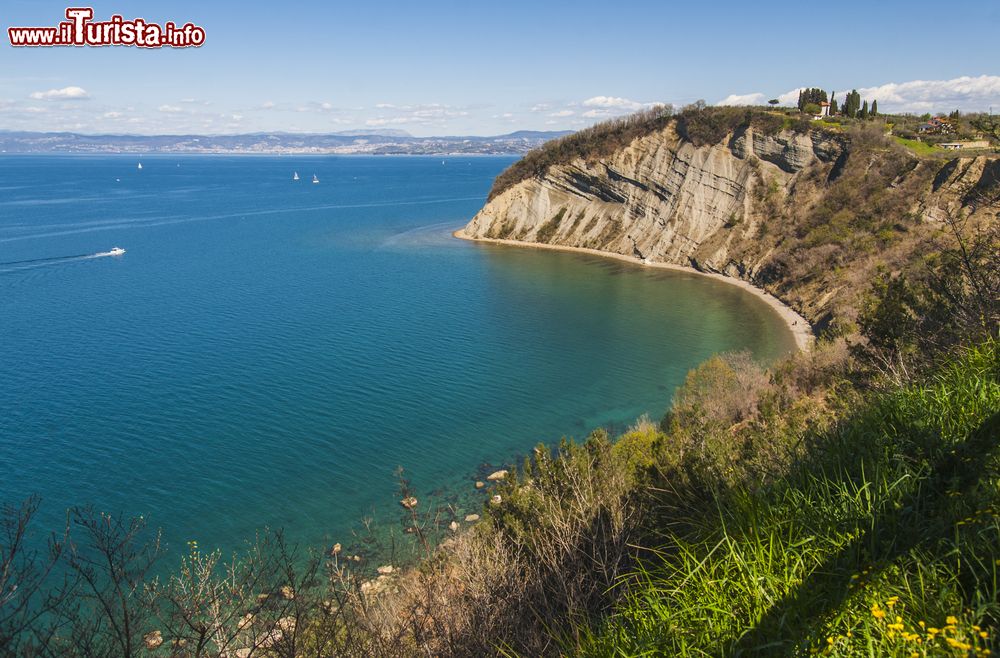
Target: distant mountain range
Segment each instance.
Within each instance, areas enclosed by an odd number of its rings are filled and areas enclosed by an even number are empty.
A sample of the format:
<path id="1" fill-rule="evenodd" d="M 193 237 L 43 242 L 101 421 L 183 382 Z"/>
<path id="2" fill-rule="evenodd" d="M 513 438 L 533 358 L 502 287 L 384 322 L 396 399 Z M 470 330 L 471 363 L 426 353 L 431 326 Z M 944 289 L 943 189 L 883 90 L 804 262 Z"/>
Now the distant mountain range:
<path id="1" fill-rule="evenodd" d="M 213 153 L 246 154 L 385 154 L 441 155 L 454 154 L 523 154 L 551 139 L 567 135 L 572 131 L 520 131 L 498 136 L 462 136 L 416 137 L 402 130 L 353 130 L 329 134 L 275 133 L 257 133 L 234 135 L 88 135 L 73 133 L 51 133 L 0 131 L 0 153 L 15 154 L 71 153 L 88 154 L 108 154 L 121 153 L 136 154 L 169 153 L 204 154 Z"/>

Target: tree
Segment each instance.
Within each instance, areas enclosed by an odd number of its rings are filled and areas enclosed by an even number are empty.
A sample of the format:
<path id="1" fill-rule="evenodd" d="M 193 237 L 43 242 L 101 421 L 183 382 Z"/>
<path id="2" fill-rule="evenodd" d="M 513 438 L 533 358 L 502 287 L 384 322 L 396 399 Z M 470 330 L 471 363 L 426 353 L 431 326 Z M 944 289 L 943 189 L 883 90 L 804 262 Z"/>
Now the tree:
<path id="1" fill-rule="evenodd" d="M 884 272 L 873 281 L 873 293 L 859 317 L 859 325 L 867 344 L 859 348 L 879 370 L 897 379 L 905 379 L 912 366 L 931 359 L 934 355 L 955 345 L 989 336 L 996 339 L 1000 330 L 1000 225 L 985 221 L 972 226 L 968 217 L 950 214 L 944 220 L 945 230 L 930 246 L 930 255 L 916 272 L 895 274 Z M 971 188 L 970 194 L 981 193 Z"/>
<path id="2" fill-rule="evenodd" d="M 846 97 L 843 110 L 845 115 L 851 118 L 857 118 L 857 116 L 861 106 L 861 98 L 856 89 L 850 92 Z"/>
<path id="3" fill-rule="evenodd" d="M 779 100 L 779 99 L 774 98 L 776 99 L 771 99 L 767 102 L 773 107 L 778 105 L 780 101 Z"/>
<path id="4" fill-rule="evenodd" d="M 806 105 L 813 104 L 819 105 L 824 102 L 827 102 L 827 94 L 824 90 L 817 88 L 807 88 L 800 91 L 798 106 L 798 110 L 805 112 Z"/>
<path id="5" fill-rule="evenodd" d="M 870 114 L 871 118 L 877 116 L 877 100 L 873 100 L 871 107 Z"/>
<path id="6" fill-rule="evenodd" d="M 982 114 L 971 121 L 972 126 L 977 130 L 994 139 L 1000 141 L 1000 116 Z"/>
<path id="7" fill-rule="evenodd" d="M 811 115 L 819 115 L 821 111 L 821 107 L 815 103 L 806 103 L 802 109 L 803 113 Z"/>
<path id="8" fill-rule="evenodd" d="M 862 108 L 858 114 L 858 118 L 864 120 L 869 117 L 869 109 L 867 100 L 865 100 L 863 104 Z"/>
<path id="9" fill-rule="evenodd" d="M 66 535 L 50 537 L 46 553 L 29 545 L 29 526 L 39 507 L 39 497 L 33 496 L 18 506 L 4 505 L 0 510 L 0 656 L 38 656 L 58 628 L 53 619 L 55 611 L 63 604 L 72 588 L 72 579 L 58 579 L 54 573 L 66 546 Z"/>
<path id="10" fill-rule="evenodd" d="M 835 92 L 831 92 L 830 97 L 830 105 L 829 112 L 830 116 L 836 115 L 838 112 L 838 107 L 837 102 L 835 99 Z"/>
<path id="11" fill-rule="evenodd" d="M 148 582 L 155 563 L 162 553 L 159 532 L 150 533 L 143 518 L 128 518 L 99 512 L 91 507 L 71 509 L 70 514 L 71 525 L 81 538 L 69 537 L 64 551 L 66 568 L 80 586 L 58 611 L 66 635 L 62 641 L 73 645 L 62 647 L 60 655 L 75 655 L 87 658 L 112 655 L 130 658 L 140 655 L 145 645 L 144 635 L 150 631 L 156 603 L 149 595 Z"/>

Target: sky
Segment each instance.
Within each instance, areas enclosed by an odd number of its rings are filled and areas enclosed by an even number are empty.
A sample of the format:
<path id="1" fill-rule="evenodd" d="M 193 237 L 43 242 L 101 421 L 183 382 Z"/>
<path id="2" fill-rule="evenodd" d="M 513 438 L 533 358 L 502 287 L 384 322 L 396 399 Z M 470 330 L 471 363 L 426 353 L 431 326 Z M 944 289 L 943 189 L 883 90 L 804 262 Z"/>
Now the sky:
<path id="1" fill-rule="evenodd" d="M 214 0 L 93 0 L 96 21 L 115 14 L 155 22 L 195 23 L 207 31 L 204 46 L 186 49 L 115 47 L 13 48 L 7 39 L 7 27 L 53 26 L 64 19 L 67 4 L 43 0 L 3 0 L 0 9 L 0 129 L 145 134 L 188 133 L 217 134 L 264 131 L 329 132 L 358 129 L 401 129 L 416 135 L 493 135 L 519 130 L 572 130 L 656 103 L 759 103 L 775 97 L 794 103 L 798 88 L 815 86 L 842 92 L 855 88 L 886 112 L 1000 111 L 1000 3 L 995 0 L 904 1 L 813 3 L 781 1 L 647 1 L 503 2 L 286 0 L 281 2 Z"/>

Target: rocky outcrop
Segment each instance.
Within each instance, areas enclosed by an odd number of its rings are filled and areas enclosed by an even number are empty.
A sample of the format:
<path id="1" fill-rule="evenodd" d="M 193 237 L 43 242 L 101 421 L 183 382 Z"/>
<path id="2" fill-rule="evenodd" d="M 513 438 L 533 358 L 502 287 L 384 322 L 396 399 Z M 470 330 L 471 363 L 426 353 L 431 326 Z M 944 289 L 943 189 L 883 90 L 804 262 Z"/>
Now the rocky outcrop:
<path id="1" fill-rule="evenodd" d="M 850 157 L 854 147 L 848 137 L 820 131 L 763 133 L 745 125 L 716 145 L 696 146 L 682 137 L 673 122 L 662 129 L 638 138 L 609 155 L 589 161 L 581 158 L 548 167 L 547 174 L 522 180 L 493 197 L 462 231 L 463 238 L 509 240 L 597 250 L 650 262 L 688 266 L 737 278 L 769 291 L 812 322 L 830 318 L 830 307 L 848 286 L 822 276 L 803 277 L 787 239 L 813 230 L 808 215 L 849 166 L 862 179 L 869 167 L 884 171 L 876 159 L 890 159 L 905 180 L 891 181 L 908 207 L 905 214 L 933 221 L 958 206 L 969 206 L 973 192 L 1000 175 L 1000 162 L 992 158 L 958 160 L 938 172 L 933 191 L 928 183 L 943 162 L 926 163 L 892 149 L 868 146 L 861 157 Z M 812 245 L 814 258 L 827 258 L 839 268 L 846 262 L 844 254 L 833 255 L 833 247 Z M 927 196 L 910 200 L 911 188 L 926 187 Z M 820 263 L 812 272 L 821 272 L 826 264 Z"/>
<path id="2" fill-rule="evenodd" d="M 681 138 L 671 127 L 639 139 L 607 159 L 592 163 L 579 160 L 550 168 L 547 176 L 520 182 L 489 202 L 464 229 L 468 237 L 508 239 L 596 249 L 652 261 L 686 265 L 741 276 L 753 271 L 757 263 L 736 256 L 745 250 L 733 248 L 758 232 L 753 207 L 754 186 L 762 184 L 760 169 L 767 168 L 772 184 L 786 189 L 798 173 L 814 162 L 833 163 L 844 147 L 832 139 L 787 132 L 764 136 L 747 127 L 723 144 L 699 148 Z"/>

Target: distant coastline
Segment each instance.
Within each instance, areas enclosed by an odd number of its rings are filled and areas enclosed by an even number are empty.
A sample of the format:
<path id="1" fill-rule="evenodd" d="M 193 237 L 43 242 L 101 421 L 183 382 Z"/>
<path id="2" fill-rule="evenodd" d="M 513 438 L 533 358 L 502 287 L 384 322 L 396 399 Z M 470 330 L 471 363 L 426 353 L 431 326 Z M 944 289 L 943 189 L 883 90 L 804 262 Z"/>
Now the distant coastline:
<path id="1" fill-rule="evenodd" d="M 402 131 L 349 131 L 338 133 L 288 133 L 282 132 L 212 135 L 154 135 L 51 133 L 0 130 L 0 153 L 12 155 L 75 154 L 127 154 L 147 156 L 152 154 L 185 155 L 193 154 L 326 155 L 419 155 L 436 156 L 459 155 L 522 155 L 552 139 L 566 135 L 569 131 L 518 131 L 501 135 L 483 136 L 470 135 L 416 137 Z"/>
<path id="2" fill-rule="evenodd" d="M 588 248 L 520 241 L 507 239 L 479 238 L 468 235 L 463 228 L 452 232 L 453 237 L 474 242 L 582 253 L 619 260 L 646 267 L 696 274 L 713 278 L 738 287 L 753 294 L 763 301 L 780 316 L 793 336 L 799 351 L 810 351 L 815 343 L 815 336 L 809 323 L 805 318 L 774 296 L 744 280 L 715 273 L 701 271 L 691 267 L 659 262 L 645 262 L 635 257 Z"/>

